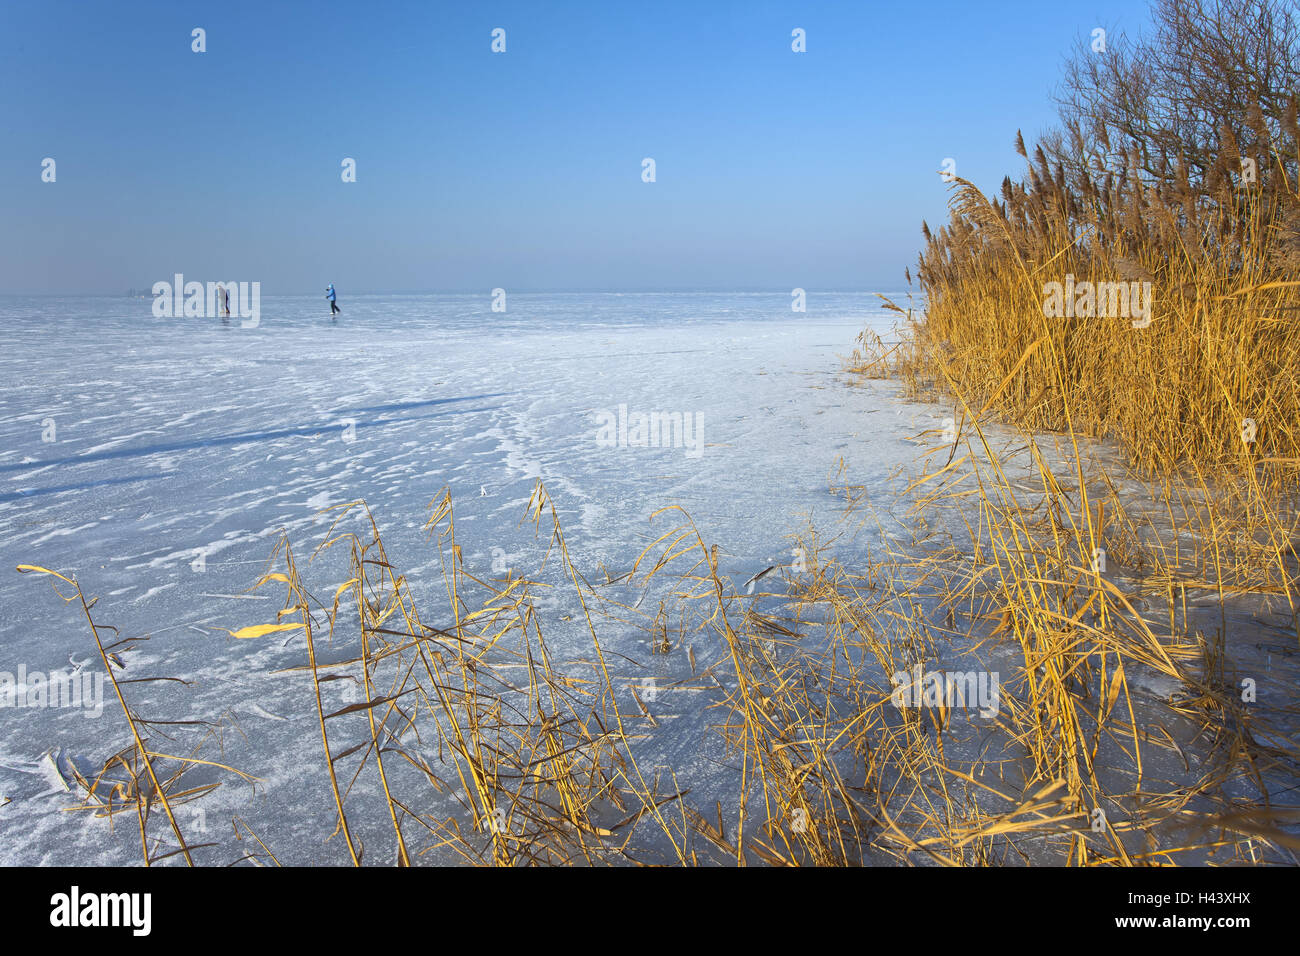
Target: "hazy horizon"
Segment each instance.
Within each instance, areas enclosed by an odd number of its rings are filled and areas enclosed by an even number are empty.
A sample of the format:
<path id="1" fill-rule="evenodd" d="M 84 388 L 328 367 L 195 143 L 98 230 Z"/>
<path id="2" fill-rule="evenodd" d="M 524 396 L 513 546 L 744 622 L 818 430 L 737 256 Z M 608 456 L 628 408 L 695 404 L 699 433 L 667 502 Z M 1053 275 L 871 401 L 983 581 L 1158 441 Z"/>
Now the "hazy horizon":
<path id="1" fill-rule="evenodd" d="M 792 290 L 772 288 L 628 288 L 508 289 L 508 296 L 589 296 L 596 295 L 627 296 L 648 295 L 679 296 L 702 295 L 775 296 L 789 300 Z M 349 299 L 390 296 L 409 297 L 478 297 L 489 303 L 492 289 L 363 289 L 353 290 L 336 287 L 340 304 Z M 0 292 L 0 299 L 88 299 L 155 298 L 149 288 L 129 286 L 120 292 L 91 291 L 83 292 Z M 804 290 L 808 301 L 815 301 L 819 296 L 874 295 L 898 296 L 923 294 L 914 286 L 908 289 L 904 282 L 893 286 L 882 286 L 874 288 L 813 288 Z M 261 299 L 313 297 L 320 299 L 324 309 L 326 301 L 321 290 L 268 290 L 263 285 Z M 196 277 L 186 276 L 186 282 L 198 281 Z M 136 294 L 132 296 L 127 293 L 133 288 Z"/>

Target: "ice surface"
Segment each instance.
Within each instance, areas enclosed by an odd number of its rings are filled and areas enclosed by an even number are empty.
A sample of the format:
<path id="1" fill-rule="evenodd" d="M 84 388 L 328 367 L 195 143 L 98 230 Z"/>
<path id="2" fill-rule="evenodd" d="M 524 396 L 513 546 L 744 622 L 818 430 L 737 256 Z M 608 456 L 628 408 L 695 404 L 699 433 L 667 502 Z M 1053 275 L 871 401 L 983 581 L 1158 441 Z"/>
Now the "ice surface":
<path id="1" fill-rule="evenodd" d="M 98 596 L 97 620 L 151 639 L 129 655 L 129 676 L 183 676 L 193 686 L 139 685 L 135 691 L 172 717 L 234 715 L 248 739 L 231 740 L 232 763 L 263 780 L 256 793 L 229 784 L 205 820 L 240 812 L 285 862 L 343 862 L 339 841 L 321 842 L 333 827 L 313 711 L 301 684 L 272 672 L 301 663 L 301 654 L 281 635 L 239 642 L 226 631 L 273 620 L 280 595 L 247 593 L 283 531 L 304 560 L 328 527 L 321 508 L 363 497 L 376 515 L 390 555 L 432 599 L 442 586 L 437 556 L 421 529 L 428 501 L 449 484 L 466 568 L 487 577 L 497 547 L 511 564 L 530 565 L 542 550 L 519 521 L 538 477 L 553 496 L 574 558 L 583 568 L 626 567 L 666 526 L 648 521 L 653 510 L 676 503 L 689 512 L 737 585 L 775 562 L 789 562 L 790 534 L 806 523 L 831 524 L 842 505 L 826 488 L 841 459 L 855 483 L 885 487 L 892 471 L 917 453 L 907 437 L 938 425 L 931 408 L 897 403 L 892 382 L 844 388 L 838 362 L 866 324 L 887 333 L 893 321 L 870 293 L 809 295 L 807 313 L 792 313 L 787 294 L 511 294 L 507 313 L 492 313 L 487 293 L 480 296 L 341 296 L 342 316 L 333 324 L 323 299 L 264 296 L 259 328 L 212 319 L 155 319 L 148 299 L 4 298 L 0 308 L 0 569 L 0 670 L 58 671 L 95 650 L 78 607 L 61 602 L 44 580 L 12 572 L 22 562 L 74 574 L 89 597 Z M 0 863 L 136 864 L 140 851 L 134 827 L 58 810 L 74 801 L 49 783 L 42 755 L 65 750 L 96 766 L 128 740 L 115 700 L 96 719 L 70 708 L 0 708 L 0 821 Z M 691 413 L 702 422 L 704 450 L 599 446 L 596 411 Z M 679 701 L 676 719 L 699 722 L 703 699 Z"/>

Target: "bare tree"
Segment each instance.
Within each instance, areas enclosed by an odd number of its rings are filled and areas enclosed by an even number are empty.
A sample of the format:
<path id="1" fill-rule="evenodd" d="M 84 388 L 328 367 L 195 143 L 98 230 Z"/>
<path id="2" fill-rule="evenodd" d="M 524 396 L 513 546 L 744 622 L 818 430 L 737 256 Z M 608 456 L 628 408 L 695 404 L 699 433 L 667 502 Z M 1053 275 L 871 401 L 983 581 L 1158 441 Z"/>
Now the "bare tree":
<path id="1" fill-rule="evenodd" d="M 1253 162 L 1259 187 L 1265 194 L 1288 193 L 1274 178 L 1285 175 L 1294 184 L 1297 175 L 1296 134 L 1297 92 L 1300 88 L 1300 10 L 1292 0 L 1154 0 L 1154 33 L 1132 41 L 1121 35 L 1099 52 L 1082 40 L 1067 65 L 1065 78 L 1056 95 L 1062 127 L 1042 140 L 1049 161 L 1061 165 L 1072 188 L 1080 188 L 1084 177 L 1131 168 L 1149 184 L 1181 182 L 1208 198 L 1226 176 L 1242 176 L 1244 159 Z"/>

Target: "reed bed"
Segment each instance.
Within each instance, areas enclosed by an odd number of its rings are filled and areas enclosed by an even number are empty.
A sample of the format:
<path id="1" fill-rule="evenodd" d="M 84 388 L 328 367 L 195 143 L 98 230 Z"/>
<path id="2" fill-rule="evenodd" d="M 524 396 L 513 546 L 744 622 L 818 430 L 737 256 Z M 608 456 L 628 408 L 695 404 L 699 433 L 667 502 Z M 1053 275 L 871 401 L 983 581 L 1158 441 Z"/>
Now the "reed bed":
<path id="1" fill-rule="evenodd" d="M 449 493 L 432 502 L 427 527 L 442 559 L 445 600 L 419 611 L 408 581 L 389 560 L 374 516 L 359 502 L 333 509 L 334 528 L 313 557 L 342 549 L 348 575 L 316 596 L 287 539 L 255 586 L 284 590 L 276 620 L 230 632 L 243 641 L 290 635 L 305 659 L 284 678 L 306 682 L 329 783 L 330 839 L 351 863 L 518 865 L 980 865 L 1294 862 L 1293 809 L 1269 792 L 1296 767 L 1293 707 L 1258 713 L 1239 697 L 1221 639 L 1201 632 L 1187 602 L 1207 589 L 1172 577 L 1099 575 L 1079 554 L 1088 541 L 1078 491 L 1054 478 L 1050 451 L 1004 450 L 980 427 L 970 428 L 959 456 L 950 445 L 932 447 L 935 463 L 906 493 L 916 519 L 910 541 L 879 533 L 866 559 L 844 564 L 813 528 L 799 542 L 806 565 L 769 568 L 751 588 L 718 571 L 718 551 L 677 507 L 655 516 L 669 526 L 626 572 L 587 576 L 571 558 L 551 500 L 540 482 L 524 516 L 545 543 L 543 562 L 573 590 L 580 616 L 563 624 L 537 600 L 544 574 L 482 581 L 463 568 Z M 230 863 L 225 843 L 187 843 L 172 806 L 204 794 L 150 768 L 162 760 L 239 772 L 198 756 L 172 759 L 138 735 L 134 761 L 115 757 L 139 783 L 117 790 L 117 812 L 135 809 L 150 863 L 170 858 Z M 980 712 L 961 699 L 898 707 L 899 676 L 919 666 L 1002 674 L 995 713 Z M 675 738 L 718 735 L 729 771 L 714 807 L 696 801 L 700 761 L 663 762 L 662 751 L 692 753 Z M 876 503 L 866 489 L 833 482 L 847 525 L 872 528 Z M 546 636 L 553 626 L 585 633 L 590 653 L 556 660 Z M 688 694 L 705 695 L 710 721 L 674 721 L 671 706 Z M 1157 701 L 1131 685 L 1143 673 L 1176 680 L 1180 693 Z M 259 845 L 235 860 L 275 863 L 277 856 L 240 817 L 232 832 Z M 663 677 L 658 697 L 636 678 L 654 663 Z M 1111 511 L 1100 540 L 1113 543 L 1126 522 Z M 161 807 L 168 824 L 161 835 L 146 838 L 149 817 Z M 121 707 L 134 733 L 144 725 L 122 690 Z M 1168 614 L 1150 614 L 1153 593 L 1162 587 Z M 98 788 L 87 781 L 84 804 L 95 804 Z M 961 524 L 934 520 L 943 513 L 967 516 Z"/>
<path id="2" fill-rule="evenodd" d="M 1123 862 L 1189 857 L 1159 846 L 1166 822 L 1213 835 L 1200 849 L 1258 862 L 1257 846 L 1224 822 L 1251 819 L 1283 847 L 1295 847 L 1296 704 L 1285 690 L 1264 706 L 1248 692 L 1263 668 L 1234 659 L 1262 634 L 1261 620 L 1280 621 L 1292 650 L 1296 641 L 1298 421 L 1300 361 L 1294 327 L 1300 307 L 1300 156 L 1297 152 L 1297 23 L 1293 7 L 1264 1 L 1244 4 L 1166 0 L 1156 4 L 1153 36 L 1103 52 L 1083 48 L 1069 65 L 1061 96 L 1062 125 L 1030 152 L 1017 134 L 1027 174 L 990 199 L 965 179 L 952 182 L 951 222 L 933 233 L 927 225 L 916 277 L 922 309 L 886 302 L 902 319 L 896 344 L 864 332 L 849 368 L 866 377 L 893 376 L 916 398 L 940 402 L 950 411 L 941 458 L 913 485 L 917 504 L 960 530 L 930 555 L 946 582 L 940 604 L 997 624 L 985 638 L 1014 646 L 1024 684 L 1011 699 L 1015 738 L 1030 747 L 1039 779 L 1055 776 L 1082 806 L 1120 808 L 1147 844 L 1139 857 L 1118 832 L 1101 859 Z M 1161 794 L 1152 791 L 1128 683 L 1138 668 L 1161 673 L 1180 689 L 1159 707 L 1186 722 L 1207 755 L 1201 778 Z M 1102 778 L 1130 775 L 1136 788 L 1123 794 Z M 1077 840 L 1067 861 L 1089 862 L 1088 843 Z M 1124 309 L 1120 288 L 1150 306 Z M 1251 797 L 1240 796 L 1241 780 L 1252 780 Z"/>

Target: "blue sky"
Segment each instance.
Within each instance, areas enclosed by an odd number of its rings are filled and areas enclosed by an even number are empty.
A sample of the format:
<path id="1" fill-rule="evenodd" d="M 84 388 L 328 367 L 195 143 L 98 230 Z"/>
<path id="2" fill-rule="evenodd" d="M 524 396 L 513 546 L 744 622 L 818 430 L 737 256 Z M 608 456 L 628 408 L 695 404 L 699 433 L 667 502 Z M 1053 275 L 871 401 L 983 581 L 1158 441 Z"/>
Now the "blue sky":
<path id="1" fill-rule="evenodd" d="M 1018 127 L 1030 138 L 1054 120 L 1050 94 L 1072 42 L 1099 26 L 1137 33 L 1149 22 L 1145 2 L 870 3 L 576 2 L 469 3 L 401 2 L 5 2 L 0 22 L 0 293 L 117 293 L 183 272 L 188 279 L 261 281 L 264 294 L 317 292 L 329 281 L 350 292 L 602 289 L 897 289 L 920 248 L 920 221 L 945 222 L 947 190 L 936 172 L 945 156 L 956 160 L 957 173 L 990 190 L 1023 167 L 1011 144 Z M 491 53 L 491 30 L 506 29 L 506 53 Z M 791 30 L 806 30 L 807 53 L 791 52 Z M 343 158 L 356 160 L 357 182 L 341 182 Z M 206 29 L 206 53 L 191 52 L 194 27 Z M 57 182 L 41 182 L 43 158 L 55 159 Z M 656 160 L 656 183 L 640 179 L 645 156 Z"/>

